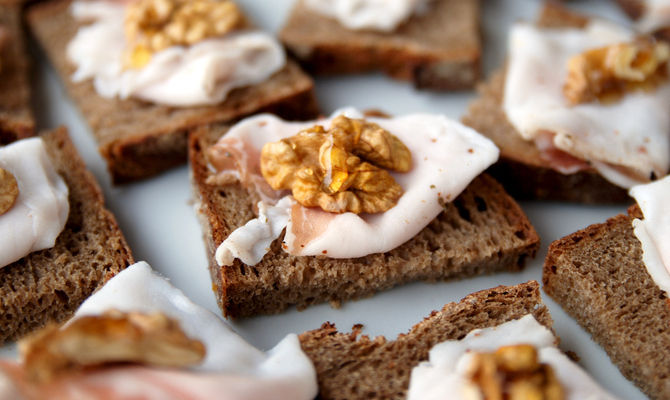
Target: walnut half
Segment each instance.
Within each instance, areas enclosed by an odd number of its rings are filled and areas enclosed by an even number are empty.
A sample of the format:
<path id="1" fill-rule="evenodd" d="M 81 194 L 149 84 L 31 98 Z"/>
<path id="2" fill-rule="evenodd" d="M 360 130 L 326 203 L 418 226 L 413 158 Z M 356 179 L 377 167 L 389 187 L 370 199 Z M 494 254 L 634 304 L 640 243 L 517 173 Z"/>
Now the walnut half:
<path id="1" fill-rule="evenodd" d="M 135 312 L 126 313 L 113 310 L 99 316 L 87 316 L 79 318 L 62 328 L 56 325 L 49 326 L 19 342 L 19 350 L 23 358 L 28 376 L 35 381 L 42 382 L 50 380 L 60 374 L 81 369 L 85 367 L 114 363 L 127 362 L 169 367 L 185 367 L 199 364 L 205 357 L 205 346 L 199 341 L 188 338 L 176 321 L 161 313 L 146 314 Z"/>
<path id="2" fill-rule="evenodd" d="M 620 99 L 625 93 L 637 90 L 651 90 L 668 79 L 668 61 L 670 57 L 670 47 L 667 43 L 648 38 L 641 38 L 629 43 L 622 43 L 590 50 L 573 57 L 568 62 L 568 72 L 567 79 L 563 87 L 563 92 L 568 102 L 572 105 L 598 100 L 605 102 L 609 102 Z"/>
<path id="3" fill-rule="evenodd" d="M 13 174 L 6 170 L 0 167 L 0 215 L 4 214 L 10 210 L 14 205 L 19 194 L 19 189 L 17 181 Z"/>
<path id="4" fill-rule="evenodd" d="M 330 129 L 326 130 L 319 125 L 306 129 L 291 137 L 280 141 L 266 144 L 261 151 L 261 171 L 266 181 L 275 190 L 291 189 L 294 197 L 299 203 L 307 207 L 320 207 L 325 211 L 337 213 L 349 212 L 358 213 L 374 213 L 386 211 L 395 205 L 403 193 L 402 189 L 386 169 L 405 173 L 411 169 L 411 154 L 408 148 L 396 137 L 376 124 L 357 119 L 351 119 L 341 115 L 332 120 Z"/>
<path id="5" fill-rule="evenodd" d="M 153 53 L 175 45 L 191 45 L 207 38 L 220 36 L 244 26 L 245 20 L 239 8 L 234 2 L 227 0 L 220 1 L 214 0 L 139 0 L 131 3 L 127 6 L 124 28 L 128 47 L 125 57 L 125 66 L 129 68 L 141 68 L 149 62 Z"/>
<path id="6" fill-rule="evenodd" d="M 493 353 L 476 353 L 470 366 L 470 378 L 480 389 L 485 400 L 561 400 L 565 398 L 563 388 L 549 365 L 539 363 L 536 348 L 530 345 L 502 346 Z"/>

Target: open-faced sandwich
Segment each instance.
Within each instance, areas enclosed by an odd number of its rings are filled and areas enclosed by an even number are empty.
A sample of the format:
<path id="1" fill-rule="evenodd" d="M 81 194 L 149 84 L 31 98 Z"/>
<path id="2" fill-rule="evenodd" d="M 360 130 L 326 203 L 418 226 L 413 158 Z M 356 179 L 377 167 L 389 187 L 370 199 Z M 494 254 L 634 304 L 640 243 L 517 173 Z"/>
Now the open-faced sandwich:
<path id="1" fill-rule="evenodd" d="M 533 281 L 515 286 L 501 286 L 471 294 L 457 303 L 450 303 L 415 325 L 408 333 L 399 335 L 396 340 L 388 341 L 381 336 L 373 339 L 359 335 L 360 328 L 351 333 L 339 333 L 332 324 L 326 324 L 320 329 L 303 333 L 300 338 L 303 349 L 314 363 L 319 380 L 319 399 L 389 399 L 430 400 L 434 399 L 469 400 L 498 399 L 521 400 L 537 399 L 556 400 L 611 400 L 616 399 L 596 384 L 591 378 L 556 347 L 558 340 L 551 331 L 552 320 L 547 307 L 541 302 L 538 283 Z"/>
<path id="2" fill-rule="evenodd" d="M 130 251 L 113 215 L 105 208 L 101 190 L 78 154 L 65 129 L 61 128 L 37 137 L 19 140 L 0 148 L 0 299 L 0 343 L 16 339 L 50 322 L 63 320 L 69 317 L 86 298 L 109 279 L 133 262 Z"/>
<path id="3" fill-rule="evenodd" d="M 238 317 L 279 312 L 291 305 L 302 307 L 327 300 L 336 306 L 340 301 L 369 295 L 409 281 L 454 279 L 505 270 L 520 270 L 539 247 L 539 238 L 524 213 L 494 179 L 480 173 L 496 160 L 499 152 L 493 143 L 473 130 L 441 115 L 416 114 L 394 117 L 376 117 L 346 108 L 328 118 L 304 123 L 290 123 L 268 114 L 248 118 L 233 126 L 217 125 L 196 130 L 191 134 L 190 156 L 197 211 L 202 223 L 210 260 L 210 270 L 220 307 L 226 316 Z"/>
<path id="4" fill-rule="evenodd" d="M 442 90 L 472 88 L 479 78 L 481 50 L 479 0 L 298 0 L 295 5 L 288 20 L 279 35 L 287 47 L 308 70 L 320 74 L 360 73 L 375 70 L 381 70 L 395 78 L 413 82 L 417 87 Z"/>
<path id="5" fill-rule="evenodd" d="M 652 181 L 667 174 L 670 167 L 670 85 L 668 69 L 670 46 L 649 36 L 640 36 L 631 30 L 600 19 L 590 19 L 571 13 L 551 3 L 545 9 L 537 24 L 517 23 L 510 30 L 508 63 L 481 88 L 481 96 L 471 106 L 463 121 L 492 139 L 501 149 L 501 161 L 490 171 L 513 195 L 522 198 L 536 198 L 596 203 L 628 202 L 627 189 L 636 184 Z"/>
<path id="6" fill-rule="evenodd" d="M 166 400 L 202 399 L 245 400 L 260 399 L 311 400 L 317 395 L 317 382 L 313 365 L 303 351 L 296 334 L 289 334 L 267 353 L 257 349 L 242 339 L 220 318 L 189 300 L 183 293 L 153 271 L 146 262 L 138 262 L 121 272 L 81 305 L 73 317 L 63 325 L 52 325 L 19 342 L 20 362 L 0 360 L 0 399 L 51 400 L 155 399 Z"/>
<path id="7" fill-rule="evenodd" d="M 231 121 L 259 111 L 276 112 L 290 119 L 312 118 L 316 113 L 312 80 L 302 72 L 298 66 L 286 57 L 282 46 L 274 37 L 253 28 L 234 1 L 196 0 L 148 0 L 126 1 L 98 0 L 52 0 L 29 9 L 28 18 L 32 30 L 60 74 L 67 89 L 91 127 L 114 180 L 118 183 L 150 176 L 185 161 L 187 150 L 187 131 L 195 126 L 218 121 Z"/>

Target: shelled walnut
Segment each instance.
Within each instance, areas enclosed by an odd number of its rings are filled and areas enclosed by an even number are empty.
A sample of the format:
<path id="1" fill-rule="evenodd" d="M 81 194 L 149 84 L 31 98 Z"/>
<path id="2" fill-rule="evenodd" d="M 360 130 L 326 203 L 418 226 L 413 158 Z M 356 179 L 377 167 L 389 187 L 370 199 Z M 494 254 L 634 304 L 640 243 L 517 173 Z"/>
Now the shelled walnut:
<path id="1" fill-rule="evenodd" d="M 188 338 L 177 322 L 161 313 L 146 314 L 135 312 L 126 313 L 113 310 L 98 316 L 86 316 L 76 319 L 63 327 L 51 325 L 19 342 L 19 350 L 24 360 L 26 368 L 31 379 L 41 382 L 47 381 L 62 373 L 87 367 L 113 363 L 128 362 L 159 366 L 182 367 L 196 365 L 204 359 L 205 348 L 202 342 Z"/>
<path id="2" fill-rule="evenodd" d="M 565 398 L 564 392 L 552 369 L 549 365 L 539 363 L 537 351 L 532 345 L 502 346 L 493 353 L 476 353 L 470 366 L 469 377 L 480 389 L 484 400 L 561 400 Z"/>
<path id="3" fill-rule="evenodd" d="M 234 2 L 226 0 L 221 1 L 213 0 L 139 0 L 129 4 L 126 13 L 124 28 L 128 46 L 125 56 L 125 66 L 129 68 L 140 68 L 148 63 L 154 53 L 174 45 L 191 45 L 207 38 L 222 36 L 245 25 L 245 20 L 239 8 Z"/>
<path id="4" fill-rule="evenodd" d="M 658 42 L 651 38 L 641 38 L 632 42 L 617 44 L 590 50 L 575 56 L 568 61 L 568 76 L 563 88 L 564 95 L 571 105 L 595 101 L 609 102 L 617 100 L 628 92 L 639 90 L 650 90 L 668 79 L 668 61 L 670 57 L 670 46 L 664 42 Z"/>
<path id="5" fill-rule="evenodd" d="M 351 119 L 341 115 L 332 120 L 329 131 L 320 125 L 306 129 L 291 137 L 277 142 L 265 144 L 261 153 L 261 171 L 265 179 L 274 190 L 291 189 L 295 200 L 307 207 L 320 207 L 325 211 L 337 213 L 349 212 L 358 213 L 374 213 L 386 211 L 395 205 L 404 191 L 386 169 L 399 172 L 408 172 L 411 168 L 411 154 L 408 148 L 396 137 L 376 124 L 360 119 Z"/>
<path id="6" fill-rule="evenodd" d="M 6 170 L 0 167 L 0 215 L 4 214 L 10 210 L 14 205 L 19 195 L 19 189 L 17 181 L 13 174 Z"/>

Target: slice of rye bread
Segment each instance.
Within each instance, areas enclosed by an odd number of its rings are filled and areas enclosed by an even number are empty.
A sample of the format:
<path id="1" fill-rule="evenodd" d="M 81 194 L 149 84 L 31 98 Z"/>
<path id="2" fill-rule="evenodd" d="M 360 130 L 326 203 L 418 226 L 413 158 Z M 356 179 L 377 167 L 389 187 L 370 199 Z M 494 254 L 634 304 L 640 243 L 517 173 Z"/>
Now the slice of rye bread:
<path id="1" fill-rule="evenodd" d="M 31 29 L 60 74 L 66 88 L 88 122 L 99 144 L 99 150 L 106 160 L 114 183 L 121 183 L 149 177 L 186 161 L 187 151 L 187 131 L 195 126 L 220 121 L 232 121 L 253 113 L 264 111 L 276 113 L 287 119 L 307 119 L 315 117 L 318 113 L 313 91 L 313 81 L 293 62 L 289 60 L 286 66 L 263 83 L 233 90 L 223 103 L 212 106 L 190 107 L 171 107 L 130 99 L 125 100 L 104 98 L 96 92 L 91 80 L 75 84 L 70 78 L 76 68 L 66 58 L 66 46 L 81 25 L 74 20 L 69 11 L 70 0 L 55 0 L 33 6 L 28 11 L 28 21 Z"/>
<path id="2" fill-rule="evenodd" d="M 462 118 L 463 122 L 493 140 L 502 152 L 498 162 L 489 168 L 488 172 L 501 182 L 505 188 L 511 195 L 520 200 L 535 199 L 564 201 L 597 204 L 632 202 L 626 190 L 609 182 L 593 169 L 586 170 L 571 174 L 563 174 L 547 166 L 535 145 L 531 142 L 524 140 L 508 120 L 502 106 L 504 90 L 505 68 L 493 74 L 487 82 L 478 88 L 480 96 L 470 104 L 467 114 Z M 548 27 L 582 27 L 589 21 L 584 17 L 567 10 L 563 7 L 554 3 L 547 3 L 538 20 L 538 25 Z"/>
<path id="3" fill-rule="evenodd" d="M 0 146 L 16 140 L 34 135 L 34 122 L 30 106 L 29 64 L 28 57 L 26 53 L 24 36 L 21 24 L 21 5 L 8 2 L 0 2 L 0 27 L 4 32 L 5 37 L 0 39 L 0 54 Z"/>
<path id="4" fill-rule="evenodd" d="M 281 249 L 283 235 L 274 241 L 268 254 L 256 266 L 249 266 L 236 259 L 233 266 L 219 267 L 214 258 L 216 248 L 233 231 L 255 217 L 252 210 L 252 201 L 247 191 L 239 184 L 219 185 L 206 183 L 216 173 L 208 166 L 205 150 L 226 132 L 226 127 L 219 125 L 211 128 L 200 128 L 191 133 L 189 151 L 197 214 L 202 225 L 209 259 L 209 268 L 219 305 L 226 317 L 244 317 L 260 314 L 278 313 L 293 304 L 303 308 L 311 304 L 328 301 L 336 307 L 343 300 L 359 298 L 411 281 L 454 279 L 501 271 L 517 271 L 523 268 L 527 259 L 534 256 L 539 246 L 539 237 L 520 207 L 495 180 L 485 174 L 476 178 L 456 200 L 444 206 L 444 211 L 411 240 L 389 252 L 351 259 L 335 259 L 322 256 L 292 256 Z"/>
<path id="5" fill-rule="evenodd" d="M 643 261 L 641 244 L 633 234 L 632 218 L 643 218 L 640 209 L 635 205 L 629 208 L 628 215 L 618 215 L 601 224 L 595 224 L 554 242 L 550 245 L 543 269 L 543 286 L 546 293 L 557 301 L 605 350 L 624 375 L 639 387 L 652 399 L 670 399 L 670 302 L 665 293 L 655 283 L 647 271 Z"/>
<path id="6" fill-rule="evenodd" d="M 69 188 L 69 215 L 65 227 L 52 248 L 34 252 L 0 270 L 0 343 L 16 339 L 50 322 L 62 321 L 69 317 L 86 298 L 116 274 L 134 262 L 130 251 L 113 215 L 105 208 L 102 193 L 97 183 L 78 154 L 65 129 L 61 128 L 41 136 L 57 171 L 63 178 Z"/>
<path id="7" fill-rule="evenodd" d="M 531 314 L 542 324 L 551 329 L 552 321 L 549 311 L 541 300 L 538 282 L 531 281 L 514 286 L 501 286 L 471 294 L 457 303 L 449 303 L 416 325 L 406 334 L 400 334 L 395 341 L 388 341 L 383 337 L 370 338 L 366 336 L 359 337 L 360 327 L 355 325 L 353 333 L 339 333 L 333 324 L 326 323 L 319 329 L 303 333 L 299 337 L 302 348 L 312 361 L 316 369 L 321 399 L 405 399 L 412 369 L 421 362 L 428 360 L 429 349 L 446 340 L 462 339 L 471 330 L 495 326 Z"/>
<path id="8" fill-rule="evenodd" d="M 322 16 L 310 10 L 301 0 L 295 6 L 279 37 L 308 70 L 320 74 L 358 73 L 374 70 L 381 70 L 397 79 L 413 81 L 417 87 L 442 90 L 472 88 L 479 78 L 481 49 L 479 0 L 434 0 L 428 13 L 413 16 L 394 31 L 387 33 L 368 30 L 349 30 L 334 19 Z"/>

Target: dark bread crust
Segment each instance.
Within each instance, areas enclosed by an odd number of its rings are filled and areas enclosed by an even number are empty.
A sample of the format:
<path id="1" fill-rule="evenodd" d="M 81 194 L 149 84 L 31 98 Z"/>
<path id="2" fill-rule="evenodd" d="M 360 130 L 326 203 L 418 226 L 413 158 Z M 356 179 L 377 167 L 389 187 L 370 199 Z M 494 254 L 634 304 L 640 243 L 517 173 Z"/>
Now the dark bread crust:
<path id="1" fill-rule="evenodd" d="M 23 29 L 21 25 L 21 8 L 19 4 L 6 3 L 0 2 L 0 27 L 4 28 L 8 35 L 6 46 L 0 46 L 0 57 L 1 61 L 0 70 L 0 145 L 11 143 L 12 141 L 34 135 L 35 126 L 30 106 L 29 63 L 25 48 Z"/>
<path id="2" fill-rule="evenodd" d="M 105 208 L 102 193 L 97 183 L 78 154 L 65 129 L 61 128 L 42 136 L 49 154 L 58 172 L 64 179 L 69 189 L 69 216 L 65 227 L 52 248 L 34 252 L 18 261 L 0 269 L 0 343 L 16 339 L 50 322 L 62 321 L 69 317 L 84 300 L 116 274 L 134 262 L 132 255 L 113 215 Z"/>
<path id="3" fill-rule="evenodd" d="M 615 0 L 619 5 L 632 19 L 636 20 L 640 18 L 644 14 L 645 10 L 645 5 L 644 1 L 640 0 Z"/>
<path id="4" fill-rule="evenodd" d="M 71 0 L 55 0 L 31 7 L 28 13 L 29 25 L 59 73 L 66 88 L 88 122 L 99 144 L 99 150 L 106 160 L 114 183 L 121 183 L 148 177 L 185 162 L 187 154 L 187 131 L 199 125 L 222 121 L 233 121 L 247 115 L 260 111 L 276 112 L 288 119 L 302 119 L 315 117 L 318 112 L 313 92 L 313 81 L 294 63 L 289 61 L 283 69 L 261 84 L 234 90 L 222 104 L 210 106 L 177 108 L 153 104 L 133 99 L 124 100 L 103 98 L 96 93 L 91 80 L 75 84 L 70 78 L 75 69 L 67 59 L 65 51 L 67 44 L 80 26 L 67 11 Z"/>
<path id="5" fill-rule="evenodd" d="M 301 2 L 295 5 L 287 22 L 279 34 L 281 40 L 309 71 L 320 74 L 360 73 L 379 69 L 397 79 L 413 81 L 417 87 L 444 90 L 472 88 L 479 78 L 481 47 L 479 20 L 479 0 L 435 0 L 430 4 L 431 10 L 424 15 L 413 16 L 391 33 L 384 33 L 367 30 L 355 31 L 345 28 L 335 20 L 317 14 L 310 10 Z"/>
<path id="6" fill-rule="evenodd" d="M 520 200 L 533 199 L 565 201 L 594 204 L 627 203 L 631 201 L 626 190 L 611 183 L 605 179 L 596 171 L 592 169 L 571 174 L 563 174 L 547 166 L 534 144 L 523 139 L 508 120 L 502 107 L 505 73 L 504 68 L 492 75 L 488 82 L 480 85 L 478 89 L 480 96 L 470 104 L 467 114 L 462 118 L 463 122 L 493 140 L 501 150 L 500 160 L 487 171 L 501 182 L 511 195 Z M 538 20 L 539 25 L 549 27 L 581 27 L 588 21 L 586 18 L 568 11 L 560 5 L 548 3 Z"/>
<path id="7" fill-rule="evenodd" d="M 200 128 L 191 133 L 189 151 L 193 184 L 210 263 L 210 272 L 220 307 L 226 317 L 244 317 L 260 314 L 278 313 L 293 304 L 303 308 L 311 304 L 328 301 L 335 305 L 342 301 L 367 296 L 403 283 L 418 280 L 441 280 L 461 278 L 500 271 L 516 271 L 522 269 L 527 258 L 534 256 L 539 246 L 539 238 L 522 210 L 495 180 L 485 175 L 480 176 L 454 201 L 445 205 L 445 210 L 415 237 L 398 248 L 383 254 L 375 254 L 355 259 L 332 259 L 324 257 L 294 257 L 281 250 L 281 237 L 272 244 L 270 252 L 256 266 L 248 266 L 236 259 L 233 266 L 220 268 L 214 259 L 215 250 L 231 232 L 254 217 L 251 198 L 240 184 L 221 186 L 206 183 L 208 178 L 213 175 L 204 153 L 228 128 L 219 125 L 211 128 Z"/>
<path id="8" fill-rule="evenodd" d="M 435 345 L 447 340 L 462 339 L 470 330 L 495 326 L 521 317 L 530 313 L 542 324 L 551 329 L 552 321 L 549 311 L 541 300 L 538 282 L 533 281 L 509 287 L 501 286 L 471 294 L 457 303 L 449 303 L 416 325 L 406 334 L 400 334 L 395 341 L 388 341 L 383 337 L 370 338 L 366 336 L 360 336 L 356 326 L 351 334 L 338 333 L 334 325 L 326 323 L 319 329 L 303 333 L 299 337 L 303 349 L 315 365 L 320 390 L 319 399 L 405 399 L 412 369 L 422 361 L 427 361 L 429 350 Z"/>
<path id="9" fill-rule="evenodd" d="M 621 214 L 609 219 L 605 223 L 593 225 L 554 242 L 550 245 L 543 269 L 543 287 L 546 293 L 557 301 L 606 351 L 625 377 L 634 383 L 652 399 L 670 399 L 670 303 L 666 295 L 655 283 L 647 271 L 642 259 L 641 242 L 634 236 L 631 219 L 643 217 L 638 207 L 634 206 L 629 209 L 629 215 Z"/>

